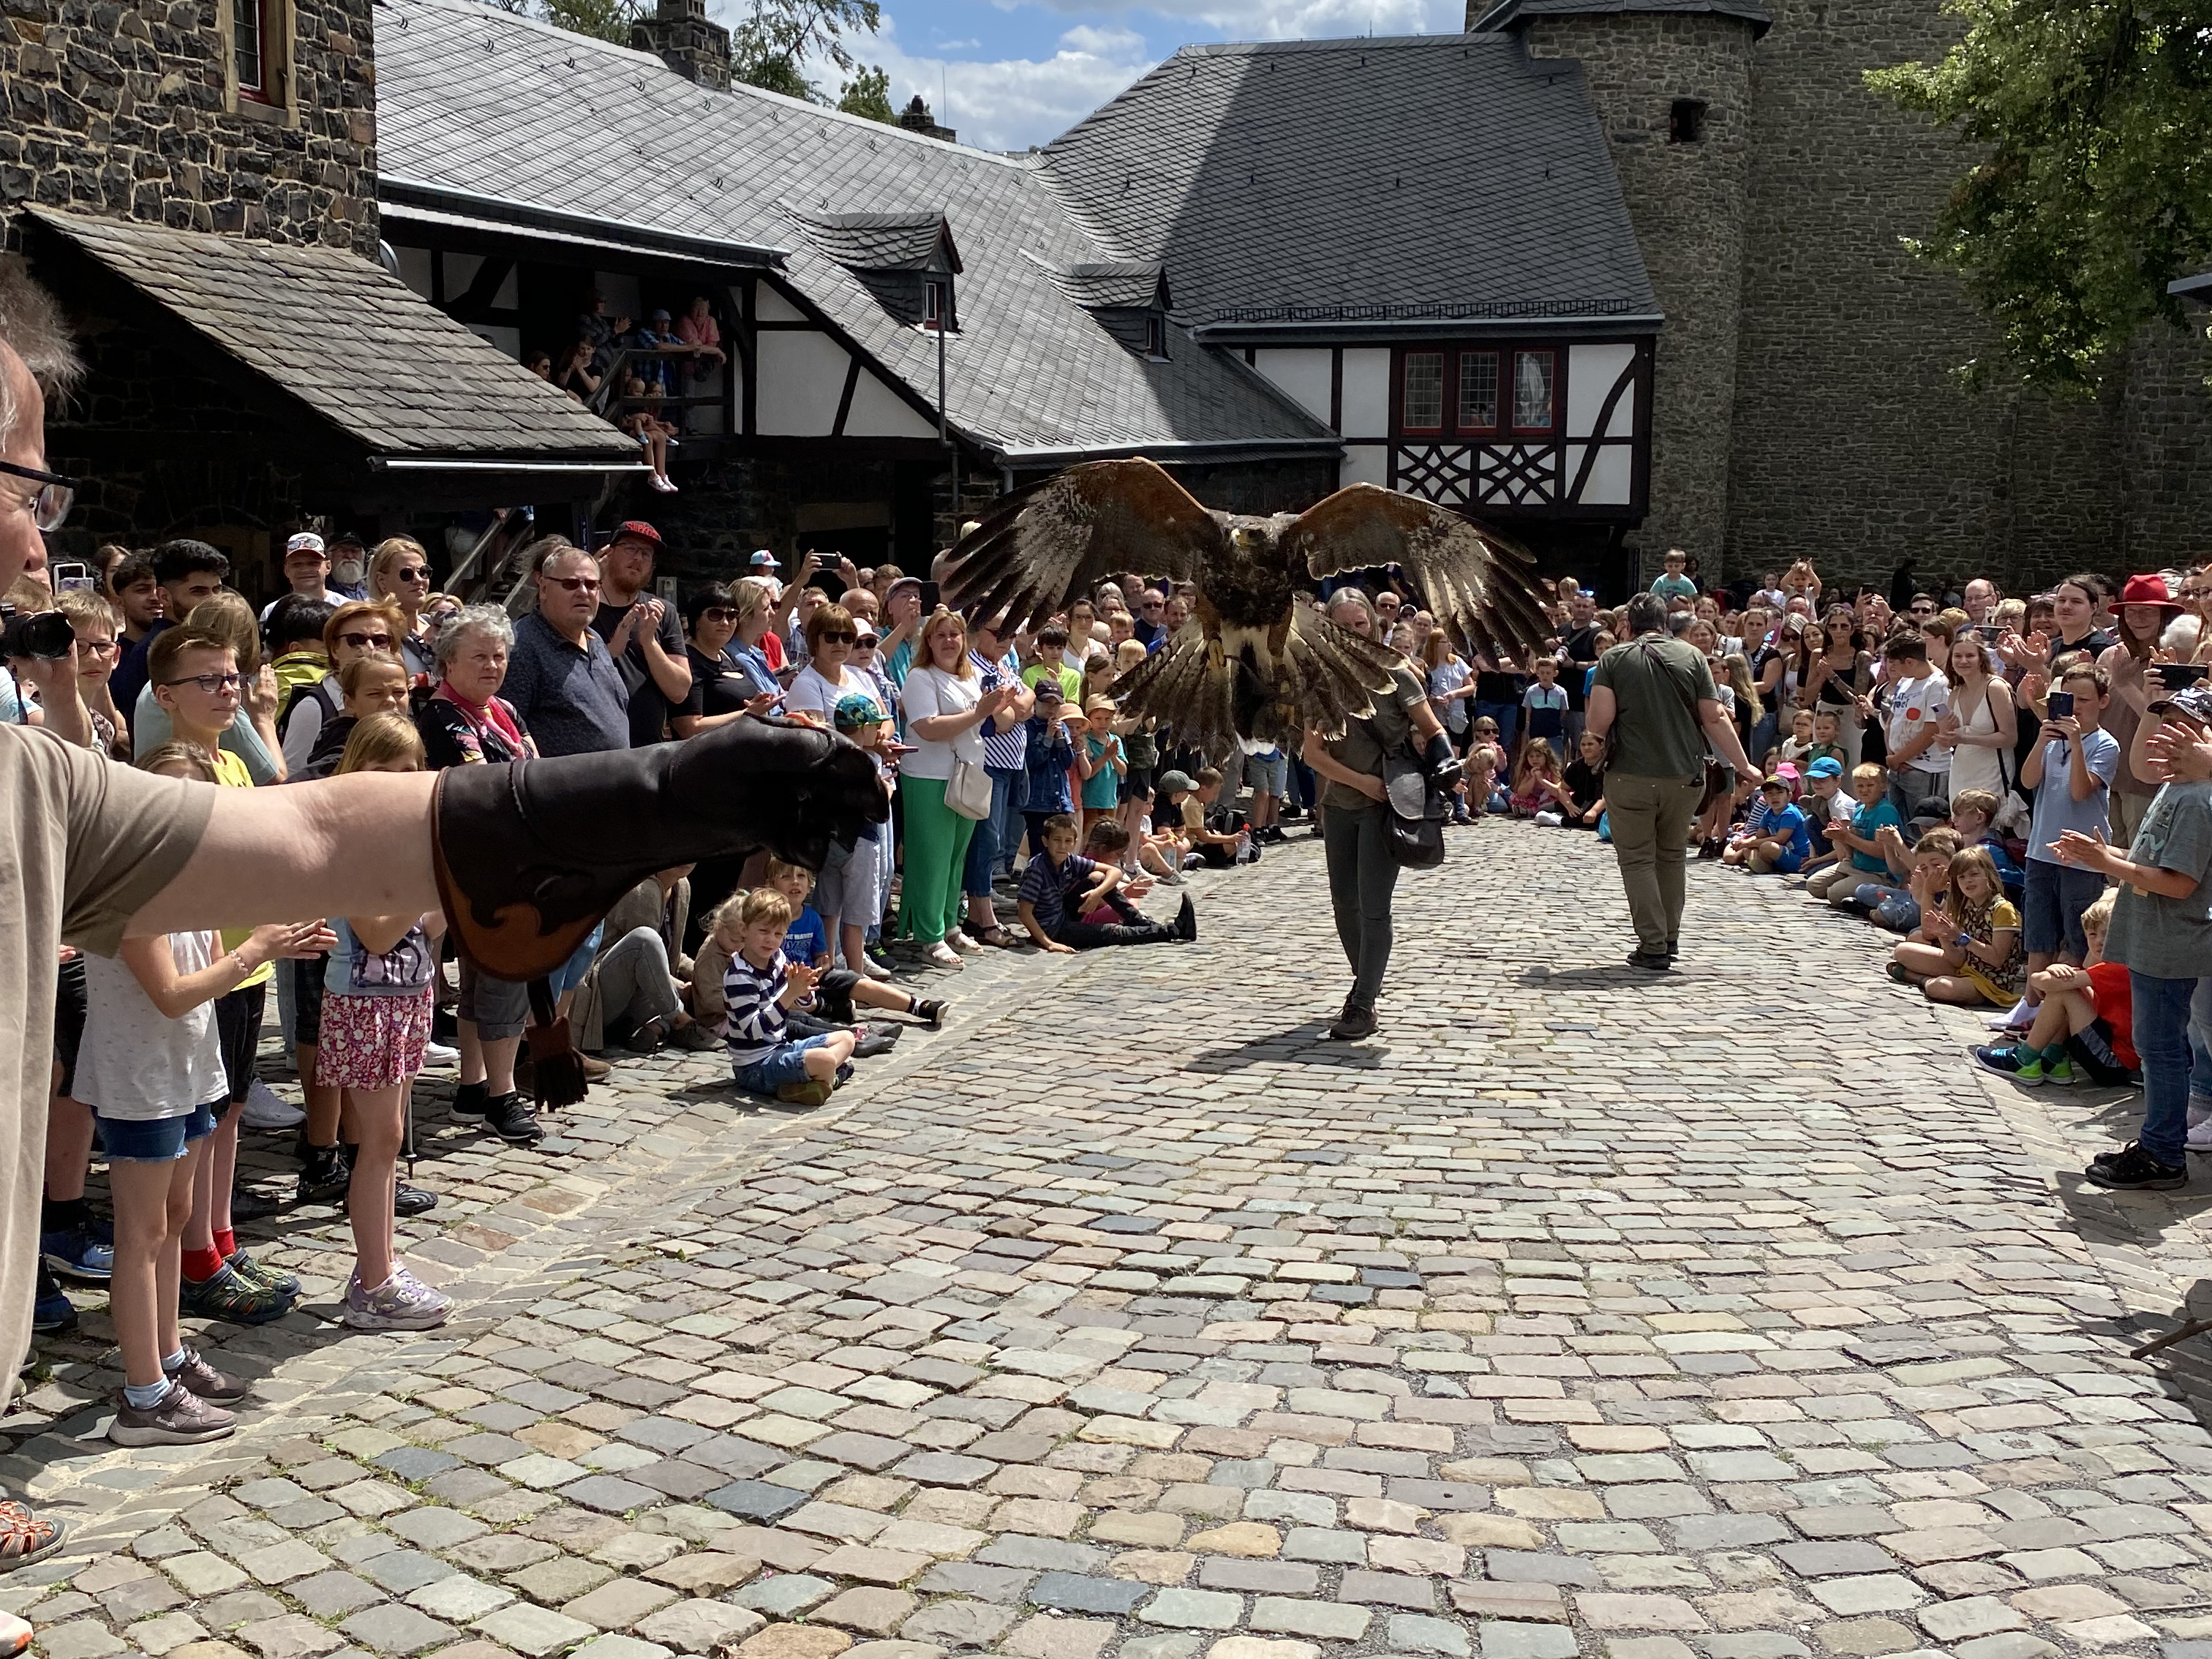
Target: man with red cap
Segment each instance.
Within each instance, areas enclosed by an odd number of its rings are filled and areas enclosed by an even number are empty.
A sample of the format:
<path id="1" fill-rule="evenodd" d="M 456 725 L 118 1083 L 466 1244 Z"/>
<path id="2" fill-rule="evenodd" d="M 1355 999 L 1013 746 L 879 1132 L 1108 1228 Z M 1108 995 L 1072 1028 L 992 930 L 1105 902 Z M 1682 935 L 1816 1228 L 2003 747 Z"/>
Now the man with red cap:
<path id="1" fill-rule="evenodd" d="M 623 521 L 599 555 L 601 588 L 592 629 L 605 642 L 627 685 L 632 747 L 663 741 L 670 716 L 689 696 L 691 680 L 683 635 L 672 607 L 648 592 L 662 538 L 655 528 L 644 521 Z"/>

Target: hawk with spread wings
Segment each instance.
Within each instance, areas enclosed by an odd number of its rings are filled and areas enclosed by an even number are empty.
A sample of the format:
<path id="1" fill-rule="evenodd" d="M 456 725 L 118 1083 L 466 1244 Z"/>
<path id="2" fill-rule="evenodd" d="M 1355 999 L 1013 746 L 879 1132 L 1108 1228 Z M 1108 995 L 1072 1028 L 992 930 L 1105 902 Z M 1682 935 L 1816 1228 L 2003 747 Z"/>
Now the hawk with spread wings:
<path id="1" fill-rule="evenodd" d="M 1118 573 L 1133 570 L 1194 583 L 1197 605 L 1184 628 L 1111 688 L 1124 714 L 1171 724 L 1180 738 L 1216 757 L 1235 750 L 1237 738 L 1276 741 L 1295 752 L 1307 727 L 1334 737 L 1350 718 L 1367 715 L 1403 657 L 1331 622 L 1307 599 L 1311 586 L 1331 575 L 1397 565 L 1427 599 L 1438 623 L 1471 648 L 1495 657 L 1542 651 L 1552 631 L 1532 584 L 1533 559 L 1516 544 L 1438 506 L 1369 484 L 1352 484 L 1298 514 L 1242 515 L 1207 510 L 1151 460 L 1081 463 L 1007 498 L 939 562 L 945 603 L 972 616 L 1035 626 Z"/>

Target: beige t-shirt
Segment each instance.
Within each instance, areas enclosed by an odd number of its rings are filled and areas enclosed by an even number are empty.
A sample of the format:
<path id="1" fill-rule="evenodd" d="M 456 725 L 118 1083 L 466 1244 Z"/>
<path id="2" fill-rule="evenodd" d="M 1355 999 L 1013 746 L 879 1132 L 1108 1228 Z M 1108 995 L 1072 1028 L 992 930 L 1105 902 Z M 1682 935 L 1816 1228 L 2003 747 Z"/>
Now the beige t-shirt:
<path id="1" fill-rule="evenodd" d="M 116 952 L 128 920 L 177 877 L 197 846 L 208 822 L 215 787 L 136 771 L 34 727 L 0 726 L 0 1376 L 13 1376 L 28 1349 L 59 950 L 64 941 L 105 957 Z"/>

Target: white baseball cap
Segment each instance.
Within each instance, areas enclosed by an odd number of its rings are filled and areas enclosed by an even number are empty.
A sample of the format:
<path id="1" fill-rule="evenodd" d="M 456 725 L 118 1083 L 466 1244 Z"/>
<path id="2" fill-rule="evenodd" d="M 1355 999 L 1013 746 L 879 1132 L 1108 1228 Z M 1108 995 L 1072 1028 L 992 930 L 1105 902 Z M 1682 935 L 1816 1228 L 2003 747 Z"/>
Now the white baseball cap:
<path id="1" fill-rule="evenodd" d="M 319 556 L 325 555 L 326 550 L 323 538 L 315 532 L 301 532 L 289 537 L 285 546 L 285 555 L 287 558 L 296 553 L 309 552 Z"/>

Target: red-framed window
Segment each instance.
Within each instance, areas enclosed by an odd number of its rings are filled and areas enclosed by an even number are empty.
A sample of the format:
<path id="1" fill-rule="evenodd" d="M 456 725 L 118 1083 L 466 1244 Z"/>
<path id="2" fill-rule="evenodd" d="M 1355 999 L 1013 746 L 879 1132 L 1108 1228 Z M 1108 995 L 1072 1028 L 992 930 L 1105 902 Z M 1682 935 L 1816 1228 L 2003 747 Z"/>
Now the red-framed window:
<path id="1" fill-rule="evenodd" d="M 1561 401 L 1558 374 L 1558 353 L 1549 349 L 1516 349 L 1512 351 L 1511 426 L 1516 433 L 1548 434 L 1558 430 Z"/>
<path id="2" fill-rule="evenodd" d="M 274 32 L 270 27 L 270 8 L 281 0 L 232 0 L 233 56 L 239 97 L 253 102 L 273 103 L 276 91 L 276 66 L 270 59 L 275 43 Z"/>

